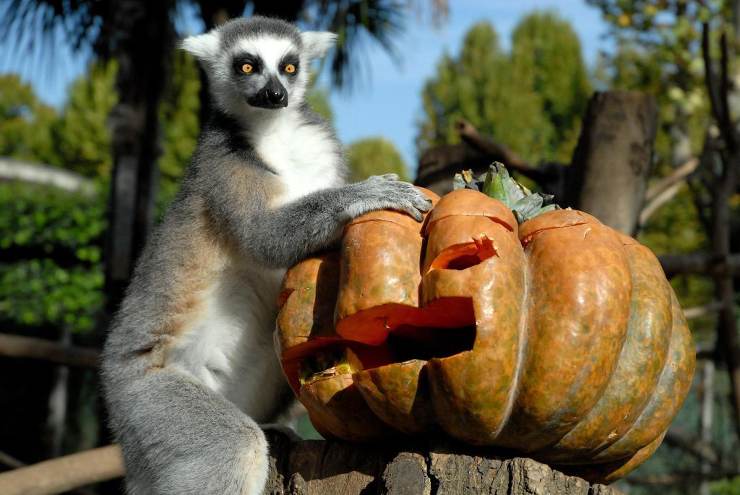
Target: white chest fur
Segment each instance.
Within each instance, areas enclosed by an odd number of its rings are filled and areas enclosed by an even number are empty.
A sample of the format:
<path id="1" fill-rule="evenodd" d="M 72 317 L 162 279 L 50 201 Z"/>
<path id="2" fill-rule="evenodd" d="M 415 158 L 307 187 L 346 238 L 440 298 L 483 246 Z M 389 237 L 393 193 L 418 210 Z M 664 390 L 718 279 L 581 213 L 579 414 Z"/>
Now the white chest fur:
<path id="1" fill-rule="evenodd" d="M 247 264 L 233 263 L 225 268 L 203 294 L 204 309 L 198 318 L 193 318 L 189 329 L 171 350 L 170 359 L 173 366 L 190 374 L 208 387 L 224 396 L 257 421 L 266 419 L 284 384 L 278 360 L 273 348 L 272 335 L 276 313 L 275 303 L 283 270 L 273 270 Z M 278 174 L 283 185 L 282 192 L 271 206 L 276 207 L 298 199 L 314 191 L 338 185 L 342 182 L 340 157 L 337 145 L 325 129 L 319 126 L 305 124 L 299 116 L 286 109 L 280 117 L 258 128 L 263 129 L 258 135 L 248 135 L 261 159 Z"/>
<path id="2" fill-rule="evenodd" d="M 321 126 L 307 124 L 302 121 L 301 116 L 291 109 L 285 109 L 281 115 L 268 125 L 257 135 L 252 137 L 258 155 L 270 168 L 279 174 L 283 187 L 282 194 L 276 198 L 272 206 L 276 207 L 291 202 L 317 190 L 338 185 L 342 180 L 340 169 L 340 155 L 335 142 Z"/>
<path id="3" fill-rule="evenodd" d="M 233 265 L 226 268 L 203 293 L 203 310 L 197 317 L 193 318 L 189 329 L 170 351 L 170 361 L 171 365 L 191 375 L 206 386 L 224 396 L 257 421 L 265 421 L 281 392 L 281 386 L 284 382 L 273 344 L 272 332 L 277 311 L 275 303 L 283 270 L 244 268 Z"/>

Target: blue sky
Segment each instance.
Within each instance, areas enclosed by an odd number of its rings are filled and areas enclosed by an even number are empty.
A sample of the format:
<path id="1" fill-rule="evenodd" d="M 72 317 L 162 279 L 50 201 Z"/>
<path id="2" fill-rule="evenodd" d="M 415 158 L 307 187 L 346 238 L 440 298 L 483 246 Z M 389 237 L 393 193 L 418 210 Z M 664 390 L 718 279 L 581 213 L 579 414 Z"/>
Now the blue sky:
<path id="1" fill-rule="evenodd" d="M 457 53 L 465 33 L 473 23 L 486 19 L 495 26 L 504 47 L 508 48 L 511 32 L 521 17 L 536 9 L 552 9 L 572 24 L 581 39 L 585 58 L 590 65 L 594 62 L 598 52 L 609 48 L 609 42 L 603 39 L 606 27 L 597 10 L 588 6 L 581 0 L 450 0 L 450 15 L 441 26 L 433 27 L 428 15 L 409 15 L 403 35 L 396 39 L 397 52 L 401 60 L 395 61 L 379 47 L 368 43 L 365 47 L 364 78 L 359 78 L 351 92 L 332 92 L 331 99 L 337 131 L 341 140 L 346 144 L 363 137 L 382 136 L 392 141 L 398 147 L 412 172 L 416 166 L 414 139 L 416 132 L 415 122 L 421 117 L 421 90 L 426 80 L 433 75 L 437 62 L 443 53 Z M 0 41 L 0 72 L 20 72 L 24 79 L 32 83 L 40 97 L 46 102 L 58 106 L 63 105 L 67 85 L 84 71 L 88 57 L 74 53 L 61 42 L 56 44 L 55 64 L 50 71 L 34 70 L 37 61 L 11 56 L 8 41 Z M 188 31 L 198 31 L 203 27 L 188 15 L 182 22 Z M 423 5 L 431 0 L 416 0 L 416 5 Z"/>

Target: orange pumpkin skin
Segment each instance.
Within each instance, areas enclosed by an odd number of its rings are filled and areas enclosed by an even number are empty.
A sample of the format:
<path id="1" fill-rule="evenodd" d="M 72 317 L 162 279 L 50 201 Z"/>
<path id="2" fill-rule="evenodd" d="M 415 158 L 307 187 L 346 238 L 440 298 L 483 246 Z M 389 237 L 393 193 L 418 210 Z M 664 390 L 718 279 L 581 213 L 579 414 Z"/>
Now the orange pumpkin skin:
<path id="1" fill-rule="evenodd" d="M 654 453 L 687 394 L 695 366 L 694 346 L 683 314 L 655 256 L 648 249 L 578 210 L 558 210 L 544 213 L 519 225 L 506 205 L 477 191 L 462 189 L 442 197 L 421 225 L 399 212 L 375 212 L 356 219 L 346 227 L 340 251 L 302 261 L 286 273 L 275 337 L 287 377 L 321 434 L 351 440 L 369 440 L 397 433 L 418 434 L 440 430 L 467 443 L 508 448 L 559 466 L 592 481 L 611 481 L 625 475 Z M 350 372 L 322 375 L 303 385 L 297 376 L 301 360 L 329 346 L 349 349 L 354 362 Z M 443 343 L 428 356 L 416 349 L 431 340 Z"/>

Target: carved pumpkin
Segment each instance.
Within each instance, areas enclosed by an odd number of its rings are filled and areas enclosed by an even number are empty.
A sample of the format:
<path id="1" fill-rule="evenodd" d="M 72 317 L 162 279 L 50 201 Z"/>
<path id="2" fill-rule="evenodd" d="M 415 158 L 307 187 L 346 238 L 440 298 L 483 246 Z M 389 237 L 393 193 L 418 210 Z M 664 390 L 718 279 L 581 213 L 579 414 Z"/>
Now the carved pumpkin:
<path id="1" fill-rule="evenodd" d="M 340 251 L 306 259 L 288 271 L 284 280 L 275 335 L 285 374 L 319 432 L 328 437 L 364 441 L 405 433 L 410 435 L 441 430 L 468 444 L 504 447 L 559 466 L 593 481 L 611 481 L 627 473 L 655 452 L 689 390 L 695 363 L 692 339 L 676 298 L 654 254 L 636 241 L 600 223 L 596 218 L 576 210 L 541 211 L 542 200 L 517 187 L 502 168 L 486 182 L 503 202 L 471 189 L 458 189 L 438 200 L 422 225 L 400 213 L 382 210 L 359 217 L 346 227 Z"/>

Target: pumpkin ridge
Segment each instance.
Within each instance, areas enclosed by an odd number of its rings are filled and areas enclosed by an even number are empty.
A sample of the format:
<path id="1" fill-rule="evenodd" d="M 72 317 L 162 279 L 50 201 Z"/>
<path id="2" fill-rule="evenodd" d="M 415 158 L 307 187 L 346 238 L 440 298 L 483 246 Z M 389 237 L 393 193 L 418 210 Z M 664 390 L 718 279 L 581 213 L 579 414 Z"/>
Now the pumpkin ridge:
<path id="1" fill-rule="evenodd" d="M 527 254 L 524 252 L 525 262 L 523 274 L 522 306 L 518 332 L 518 345 L 514 375 L 503 417 L 495 433 L 494 437 L 497 439 L 508 423 L 519 395 L 528 343 L 528 318 L 531 301 L 530 293 L 531 279 L 531 268 L 528 262 Z"/>
<path id="2" fill-rule="evenodd" d="M 607 227 L 587 224 L 571 229 L 553 229 L 550 235 L 539 236 L 525 250 L 531 275 L 528 312 L 528 339 L 519 392 L 510 424 L 502 433 L 501 442 L 507 446 L 524 446 L 532 453 L 551 446 L 576 426 L 598 401 L 616 365 L 617 353 L 622 346 L 628 317 L 628 303 L 631 292 L 631 283 L 626 259 L 616 238 Z M 566 209 L 543 214 L 538 220 L 543 221 L 560 217 Z M 586 238 L 582 233 L 590 227 L 592 234 Z"/>
<path id="3" fill-rule="evenodd" d="M 667 357 L 652 396 L 634 424 L 625 433 L 621 438 L 597 454 L 592 458 L 597 462 L 611 461 L 614 457 L 619 458 L 623 457 L 622 452 L 628 453 L 636 450 L 629 445 L 635 443 L 641 437 L 649 437 L 636 447 L 644 447 L 653 441 L 666 431 L 672 419 L 681 406 L 686 397 L 686 393 L 690 386 L 695 364 L 695 355 L 693 351 L 693 340 L 673 291 L 671 291 L 672 302 L 673 320 Z M 659 432 L 651 433 L 656 427 L 660 427 Z"/>
<path id="4" fill-rule="evenodd" d="M 599 400 L 579 423 L 549 448 L 544 458 L 553 462 L 562 462 L 569 458 L 596 454 L 622 438 L 637 420 L 650 400 L 649 391 L 654 389 L 664 366 L 668 350 L 669 337 L 659 331 L 663 328 L 670 330 L 672 325 L 670 289 L 662 274 L 658 262 L 650 252 L 650 257 L 645 257 L 646 248 L 636 243 L 622 243 L 622 249 L 626 254 L 633 284 L 630 300 L 630 310 L 625 337 L 615 368 Z M 639 376 L 639 383 L 645 387 L 643 395 L 636 391 L 631 400 L 623 398 L 628 392 L 623 389 L 625 383 L 633 382 Z M 653 375 L 649 373 L 635 375 L 639 370 L 634 366 L 657 360 L 661 363 L 661 368 Z M 652 303 L 643 302 L 644 291 L 654 291 L 655 282 L 664 286 Z M 615 415 L 615 407 L 619 414 L 620 428 L 604 428 L 610 414 Z M 588 438 L 603 438 L 599 445 L 580 448 L 574 446 L 590 444 Z M 667 312 L 668 322 L 661 321 L 661 309 Z M 654 351 L 664 341 L 660 356 L 656 357 Z M 619 239 L 626 237 L 615 231 Z M 640 351 L 647 353 L 640 356 Z M 652 322 L 645 324 L 646 319 Z"/>

